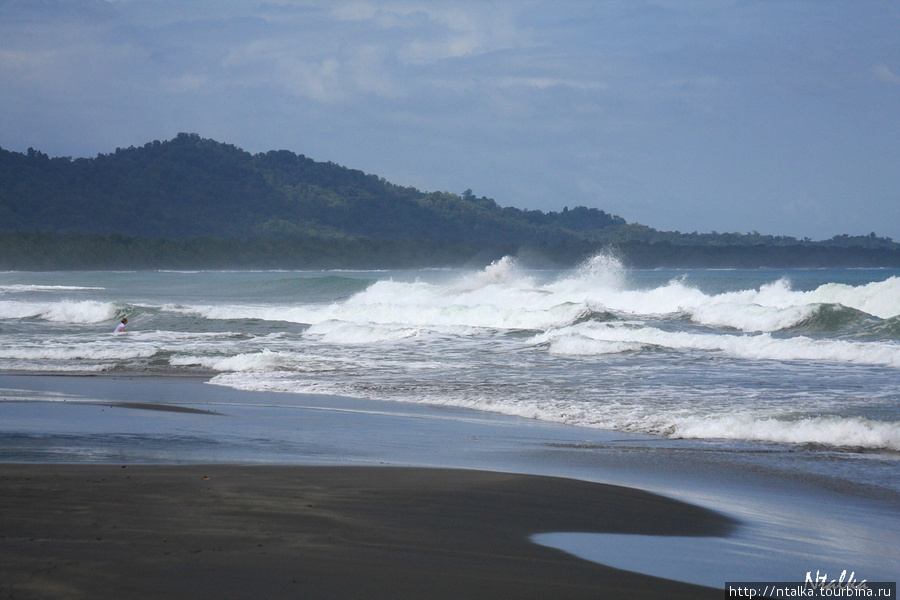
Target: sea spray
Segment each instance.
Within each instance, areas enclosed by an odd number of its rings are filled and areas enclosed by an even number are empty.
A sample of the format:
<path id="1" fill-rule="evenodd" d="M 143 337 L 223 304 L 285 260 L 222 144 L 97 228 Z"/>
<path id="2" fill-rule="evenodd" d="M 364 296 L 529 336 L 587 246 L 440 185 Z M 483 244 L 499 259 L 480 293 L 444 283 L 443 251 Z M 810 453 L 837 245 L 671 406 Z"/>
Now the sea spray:
<path id="1" fill-rule="evenodd" d="M 620 258 L 611 251 L 604 251 L 590 257 L 575 269 L 574 273 L 577 279 L 589 282 L 601 288 L 619 289 L 624 285 L 626 278 L 626 270 Z"/>
<path id="2" fill-rule="evenodd" d="M 795 445 L 810 451 L 823 447 L 848 452 L 897 452 L 900 344 L 897 271 L 865 271 L 628 271 L 612 253 L 602 253 L 571 270 L 532 271 L 510 256 L 479 270 L 363 272 L 261 272 L 0 274 L 0 368 L 19 371 L 92 372 L 212 375 L 214 383 L 244 389 L 333 394 L 464 407 L 568 424 L 694 440 Z M 122 310 L 130 314 L 126 336 L 110 335 Z"/>

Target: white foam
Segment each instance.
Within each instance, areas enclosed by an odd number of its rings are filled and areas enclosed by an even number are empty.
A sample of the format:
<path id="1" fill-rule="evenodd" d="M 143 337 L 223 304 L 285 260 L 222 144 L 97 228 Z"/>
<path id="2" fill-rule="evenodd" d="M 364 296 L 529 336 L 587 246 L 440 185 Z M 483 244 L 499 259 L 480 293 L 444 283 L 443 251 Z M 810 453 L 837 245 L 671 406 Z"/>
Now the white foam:
<path id="1" fill-rule="evenodd" d="M 453 327 L 541 330 L 562 326 L 586 311 L 606 311 L 632 318 L 669 318 L 685 315 L 698 324 L 711 327 L 726 327 L 748 332 L 770 332 L 781 331 L 803 322 L 825 305 L 839 305 L 853 308 L 880 318 L 888 318 L 900 314 L 900 281 L 896 278 L 857 287 L 830 283 L 810 292 L 793 292 L 789 281 L 783 279 L 752 289 L 709 295 L 677 279 L 649 289 L 636 289 L 629 286 L 624 268 L 615 258 L 602 254 L 592 258 L 579 268 L 551 281 L 541 282 L 521 269 L 515 260 L 507 257 L 478 272 L 442 284 L 381 280 L 342 302 L 329 304 L 284 305 L 168 306 L 163 310 L 193 313 L 211 319 L 256 319 L 317 325 L 331 320 L 350 323 L 389 325 L 399 330 L 418 328 L 444 332 Z M 364 328 L 359 330 L 362 342 L 372 339 Z"/>
<path id="2" fill-rule="evenodd" d="M 666 429 L 671 437 L 684 438 L 746 440 L 795 444 L 817 444 L 829 446 L 860 448 L 881 448 L 900 451 L 900 424 L 877 421 L 856 417 L 821 417 L 797 419 L 759 418 L 742 415 L 731 415 L 703 418 L 691 417 L 674 420 Z"/>
<path id="3" fill-rule="evenodd" d="M 97 323 L 114 319 L 120 307 L 116 303 L 88 300 L 80 301 L 38 302 L 0 301 L 0 319 L 14 319 L 39 318 L 54 322 L 80 324 Z"/>
<path id="4" fill-rule="evenodd" d="M 723 300 L 719 300 L 691 307 L 690 312 L 691 318 L 694 322 L 708 326 L 733 328 L 748 332 L 773 332 L 789 328 L 802 322 L 817 312 L 819 305 L 812 304 L 781 307 L 765 306 L 751 302 L 731 302 Z"/>
<path id="5" fill-rule="evenodd" d="M 0 293 L 16 293 L 39 292 L 79 291 L 96 290 L 103 290 L 103 287 L 83 286 L 55 285 L 19 284 L 12 284 L 8 285 L 0 285 Z"/>
<path id="6" fill-rule="evenodd" d="M 306 331 L 306 335 L 310 337 L 317 337 L 322 341 L 343 344 L 364 344 L 390 342 L 419 336 L 422 332 L 420 328 L 397 325 L 371 323 L 367 324 L 349 323 L 341 321 L 327 321 L 313 326 Z"/>
<path id="7" fill-rule="evenodd" d="M 757 360 L 806 361 L 826 361 L 880 365 L 900 368 L 900 344 L 893 342 L 859 342 L 843 340 L 818 340 L 803 336 L 779 338 L 767 333 L 751 334 L 696 333 L 681 331 L 665 331 L 658 328 L 622 323 L 599 323 L 587 322 L 541 333 L 532 339 L 533 344 L 548 344 L 552 353 L 573 356 L 598 355 L 635 350 L 645 347 L 657 347 L 680 351 L 689 350 L 720 351 L 732 357 Z"/>
<path id="8" fill-rule="evenodd" d="M 714 408 L 698 403 L 687 405 L 676 402 L 668 406 L 620 403 L 611 398 L 604 402 L 565 400 L 480 396 L 470 391 L 462 395 L 442 394 L 438 397 L 422 393 L 404 396 L 403 401 L 466 408 L 571 425 L 684 439 L 714 439 L 806 445 L 811 444 L 842 448 L 900 451 L 900 424 L 855 417 L 828 416 L 822 417 L 776 417 L 758 414 L 720 413 Z M 374 394 L 371 390 L 356 387 L 345 378 L 321 379 L 298 377 L 295 372 L 264 373 L 248 369 L 242 372 L 223 373 L 212 379 L 211 383 L 245 390 L 321 394 L 346 395 L 365 398 L 384 399 L 383 389 Z"/>
<path id="9" fill-rule="evenodd" d="M 187 312 L 211 319 L 255 319 L 310 324 L 305 337 L 326 343 L 351 344 L 382 344 L 434 334 L 458 336 L 480 335 L 491 331 L 529 330 L 543 332 L 534 337 L 534 344 L 546 344 L 554 355 L 586 356 L 638 351 L 644 348 L 719 351 L 736 358 L 755 359 L 821 361 L 900 366 L 900 349 L 895 341 L 868 342 L 769 335 L 801 323 L 817 313 L 823 305 L 839 304 L 888 316 L 897 309 L 900 289 L 897 278 L 857 287 L 828 283 L 811 292 L 795 292 L 785 278 L 751 289 L 709 295 L 677 279 L 649 289 L 630 289 L 624 268 L 613 256 L 597 255 L 577 269 L 545 283 L 522 271 L 514 259 L 504 258 L 481 271 L 442 283 L 381 280 L 342 302 L 327 304 L 286 305 L 168 306 L 163 310 Z M 647 321 L 676 320 L 682 317 L 715 331 L 677 331 L 647 325 Z M 587 322 L 569 325 L 582 315 L 607 312 L 624 320 L 612 323 Z M 726 328 L 760 335 L 737 335 L 721 329 Z"/>
<path id="10" fill-rule="evenodd" d="M 696 322 L 708 325 L 733 327 L 747 331 L 777 331 L 800 323 L 809 317 L 823 305 L 837 305 L 855 309 L 882 319 L 890 318 L 900 314 L 900 279 L 893 277 L 885 281 L 858 286 L 830 283 L 808 292 L 792 291 L 789 281 L 783 279 L 760 287 L 758 291 L 750 290 L 731 292 L 705 298 L 698 302 L 686 304 L 685 309 L 689 311 Z"/>
<path id="11" fill-rule="evenodd" d="M 4 369 L 80 371 L 121 368 L 190 370 L 198 366 L 219 374 L 213 382 L 245 389 L 322 393 L 459 406 L 581 426 L 673 436 L 897 449 L 896 425 L 861 418 L 817 415 L 876 413 L 896 395 L 896 385 L 881 383 L 879 398 L 856 398 L 851 383 L 871 375 L 883 382 L 900 366 L 900 342 L 888 335 L 851 337 L 855 314 L 838 336 L 791 334 L 791 327 L 844 306 L 881 319 L 897 315 L 900 292 L 897 278 L 865 285 L 826 284 L 807 292 L 795 291 L 787 278 L 718 294 L 688 284 L 690 277 L 666 279 L 631 277 L 613 256 L 599 255 L 566 273 L 525 271 L 514 259 L 505 258 L 476 273 L 420 273 L 423 280 L 383 279 L 338 302 L 290 302 L 284 293 L 268 304 L 259 292 L 247 295 L 241 304 L 212 292 L 195 304 L 140 305 L 142 314 L 124 336 L 110 336 L 115 318 L 128 306 L 106 301 L 0 302 L 4 341 L 0 354 Z M 765 380 L 768 371 L 808 376 L 821 365 L 839 384 L 835 391 L 818 387 L 811 393 L 773 388 L 770 399 L 752 383 Z M 723 381 L 737 381 L 735 391 L 716 380 L 718 366 L 724 367 Z M 710 378 L 695 387 L 684 369 Z M 278 334 L 279 322 L 304 324 Z M 49 323 L 104 324 L 93 327 L 54 326 Z M 26 291 L 68 294 L 68 290 L 20 289 Z M 785 409 L 796 410 L 796 418 L 782 415 Z M 749 361 L 804 362 L 790 365 Z M 645 366 L 654 373 L 644 382 Z M 180 330 L 153 331 L 150 326 Z"/>
<path id="12" fill-rule="evenodd" d="M 252 372 L 244 371 L 242 372 L 226 372 L 212 378 L 209 383 L 215 385 L 219 385 L 240 390 L 306 394 L 338 395 L 347 394 L 348 388 L 327 380 L 310 380 L 298 381 L 294 373 L 280 372 L 270 372 L 260 375 Z M 366 397 L 362 394 L 356 394 L 357 397 Z"/>
<path id="13" fill-rule="evenodd" d="M 196 315 L 213 320 L 232 320 L 253 319 L 267 321 L 280 321 L 298 323 L 314 323 L 328 318 L 328 307 L 312 305 L 302 306 L 278 305 L 245 305 L 237 304 L 220 306 L 214 305 L 193 305 L 189 306 L 167 305 L 160 308 L 164 311 Z"/>
<path id="14" fill-rule="evenodd" d="M 46 343 L 39 345 L 29 344 L 0 348 L 0 359 L 31 361 L 78 361 L 83 360 L 112 361 L 150 357 L 158 353 L 158 348 L 154 346 L 103 342 L 88 343 Z"/>
<path id="15" fill-rule="evenodd" d="M 852 286 L 844 284 L 833 283 L 825 284 L 814 291 L 804 294 L 809 303 L 838 304 L 859 310 L 882 319 L 886 319 L 900 315 L 900 278 L 893 277 L 881 282 L 874 282 L 860 286 Z"/>
<path id="16" fill-rule="evenodd" d="M 212 370 L 223 372 L 268 372 L 281 370 L 296 365 L 296 354 L 273 351 L 264 349 L 258 352 L 242 353 L 229 356 L 187 355 L 180 355 L 172 357 L 169 362 L 175 366 L 186 366 L 199 365 Z"/>
<path id="17" fill-rule="evenodd" d="M 0 364 L 0 369 L 18 372 L 43 373 L 56 373 L 63 370 L 67 373 L 97 373 L 109 370 L 111 365 L 94 363 L 92 364 L 74 363 L 65 365 L 64 370 L 58 363 L 46 362 L 36 362 L 33 360 L 3 360 Z"/>

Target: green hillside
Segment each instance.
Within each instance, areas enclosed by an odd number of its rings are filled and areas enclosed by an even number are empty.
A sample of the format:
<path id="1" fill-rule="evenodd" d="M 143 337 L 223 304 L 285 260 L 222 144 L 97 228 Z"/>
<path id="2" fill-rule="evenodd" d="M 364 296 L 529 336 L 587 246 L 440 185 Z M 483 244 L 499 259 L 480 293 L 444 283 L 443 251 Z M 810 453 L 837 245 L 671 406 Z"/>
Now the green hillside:
<path id="1" fill-rule="evenodd" d="M 331 163 L 321 163 L 285 150 L 252 155 L 236 147 L 182 133 L 173 140 L 124 149 L 90 159 L 51 158 L 35 150 L 25 154 L 0 150 L 0 231 L 27 231 L 120 234 L 142 237 L 179 239 L 202 236 L 229 238 L 288 236 L 331 237 L 362 237 L 378 240 L 426 239 L 483 242 L 554 242 L 564 239 L 595 239 L 602 228 L 624 224 L 624 220 L 595 209 L 580 208 L 556 214 L 499 207 L 493 200 L 443 192 L 426 193 Z"/>
<path id="2" fill-rule="evenodd" d="M 689 233 L 658 231 L 593 208 L 577 207 L 554 213 L 506 207 L 472 193 L 426 192 L 393 184 L 380 177 L 282 150 L 252 155 L 234 146 L 184 133 L 171 140 L 122 149 L 92 158 L 51 157 L 34 149 L 22 154 L 0 149 L 0 268 L 149 268 L 175 266 L 316 267 L 437 266 L 489 261 L 508 253 L 523 253 L 555 263 L 572 263 L 611 245 L 632 266 L 900 266 L 900 245 L 885 237 L 839 235 L 821 242 L 756 233 Z"/>

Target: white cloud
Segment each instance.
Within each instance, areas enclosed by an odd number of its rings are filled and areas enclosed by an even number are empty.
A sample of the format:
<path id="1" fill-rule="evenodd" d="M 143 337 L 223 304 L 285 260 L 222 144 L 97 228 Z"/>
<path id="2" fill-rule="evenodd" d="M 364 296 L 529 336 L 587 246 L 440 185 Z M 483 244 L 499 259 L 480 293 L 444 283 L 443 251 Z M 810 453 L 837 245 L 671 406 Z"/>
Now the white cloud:
<path id="1" fill-rule="evenodd" d="M 900 84 L 899 66 L 885 59 L 900 50 L 893 24 L 900 15 L 900 4 L 873 0 L 840 1 L 638 0 L 516 0 L 435 2 L 428 0 L 111 0 L 0 0 L 0 146 L 84 156 L 189 130 L 257 151 L 280 147 L 376 173 L 396 183 L 428 189 L 472 189 L 505 204 L 557 210 L 564 204 L 596 205 L 595 196 L 602 191 L 604 208 L 638 222 L 687 230 L 766 230 L 733 204 L 759 208 L 760 219 L 781 219 L 783 232 L 814 236 L 838 233 L 848 197 L 856 207 L 896 197 L 900 99 L 890 91 Z M 836 221 L 831 231 L 811 230 L 767 198 L 800 197 L 801 193 L 821 198 Z M 734 225 L 712 217 L 732 213 Z M 860 64 L 869 84 L 860 86 Z M 891 85 L 873 94 L 873 84 Z"/>
<path id="2" fill-rule="evenodd" d="M 666 80 L 660 83 L 660 87 L 679 88 L 713 88 L 721 86 L 723 83 L 721 78 L 709 75 L 692 78 L 686 78 Z"/>
<path id="3" fill-rule="evenodd" d="M 182 93 L 196 91 L 205 86 L 211 79 L 207 76 L 191 73 L 186 73 L 177 77 L 162 77 L 160 82 L 163 90 L 174 93 Z"/>
<path id="4" fill-rule="evenodd" d="M 349 21 L 359 24 L 368 33 L 388 30 L 397 37 L 383 39 L 379 42 L 395 49 L 399 60 L 406 65 L 426 65 L 446 59 L 460 58 L 504 48 L 521 47 L 525 42 L 527 32 L 518 28 L 514 22 L 523 10 L 521 5 L 509 3 L 443 3 L 403 0 L 391 2 L 377 2 L 357 1 L 339 3 L 332 7 L 331 14 L 337 21 Z"/>
<path id="5" fill-rule="evenodd" d="M 896 75 L 886 64 L 879 64 L 872 67 L 872 71 L 875 76 L 882 81 L 893 84 L 900 84 L 900 76 Z"/>
<path id="6" fill-rule="evenodd" d="M 379 6 L 372 2 L 358 1 L 352 2 L 340 2 L 333 6 L 330 13 L 335 17 L 341 20 L 366 20 L 373 19 L 376 14 L 380 10 Z"/>
<path id="7" fill-rule="evenodd" d="M 281 83 L 288 89 L 298 96 L 307 97 L 320 102 L 327 103 L 339 101 L 347 97 L 341 82 L 340 73 L 341 65 L 336 59 L 326 58 L 319 61 L 310 61 L 288 58 L 280 61 L 279 70 L 282 77 Z"/>
<path id="8" fill-rule="evenodd" d="M 59 53 L 53 50 L 35 51 L 29 51 L 17 49 L 0 49 L 0 69 L 10 72 L 18 72 L 23 74 L 37 70 L 42 70 L 47 67 L 55 64 L 59 57 Z"/>
<path id="9" fill-rule="evenodd" d="M 366 94 L 371 94 L 384 98 L 396 98 L 402 96 L 402 87 L 397 81 L 388 64 L 390 59 L 388 51 L 383 45 L 371 44 L 358 47 L 346 63 L 354 86 L 357 91 Z"/>
<path id="10" fill-rule="evenodd" d="M 287 90 L 292 95 L 311 99 L 323 103 L 348 102 L 359 96 L 372 95 L 384 98 L 398 97 L 401 89 L 387 64 L 391 58 L 385 45 L 372 44 L 350 45 L 325 51 L 313 51 L 294 36 L 273 39 L 256 40 L 231 49 L 220 65 L 229 73 L 229 79 L 236 85 L 240 84 Z"/>
<path id="11" fill-rule="evenodd" d="M 451 58 L 459 58 L 475 54 L 482 48 L 481 40 L 477 34 L 450 36 L 441 40 L 414 40 L 405 45 L 398 53 L 398 57 L 403 63 L 413 65 L 424 65 Z"/>
<path id="12" fill-rule="evenodd" d="M 496 84 L 502 88 L 521 87 L 534 88 L 542 90 L 550 88 L 568 88 L 578 90 L 602 90 L 609 89 L 609 85 L 597 82 L 567 79 L 548 77 L 500 77 L 496 79 Z"/>

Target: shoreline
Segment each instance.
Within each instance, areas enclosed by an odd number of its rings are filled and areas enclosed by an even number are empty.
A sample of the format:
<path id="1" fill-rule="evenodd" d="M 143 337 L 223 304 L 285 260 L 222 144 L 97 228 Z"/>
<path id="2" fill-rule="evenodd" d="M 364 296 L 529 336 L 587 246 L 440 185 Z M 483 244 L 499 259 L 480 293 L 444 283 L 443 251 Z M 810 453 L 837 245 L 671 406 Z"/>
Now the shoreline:
<path id="1" fill-rule="evenodd" d="M 4 537 L 0 549 L 0 590 L 15 597 L 241 598 L 245 597 L 362 598 L 596 598 L 606 594 L 637 598 L 714 598 L 722 592 L 616 570 L 532 543 L 528 536 L 545 531 L 570 530 L 668 535 L 728 535 L 736 523 L 709 510 L 634 489 L 558 478 L 470 470 L 399 467 L 336 467 L 193 465 L 188 466 L 38 465 L 0 464 Z"/>
<path id="2" fill-rule="evenodd" d="M 703 584 L 720 595 L 722 581 L 801 581 L 808 570 L 840 573 L 841 568 L 870 580 L 896 580 L 900 563 L 900 520 L 896 498 L 881 499 L 833 489 L 771 470 L 747 469 L 742 455 L 703 450 L 656 437 L 587 429 L 459 408 L 275 392 L 245 392 L 205 383 L 205 377 L 0 375 L 0 473 L 29 472 L 36 487 L 24 497 L 52 502 L 58 494 L 87 493 L 58 473 L 84 473 L 84 481 L 98 481 L 113 476 L 115 497 L 132 498 L 115 509 L 141 505 L 122 478 L 139 470 L 156 484 L 142 487 L 150 498 L 170 498 L 188 511 L 194 497 L 182 493 L 183 488 L 202 492 L 202 485 L 214 479 L 210 472 L 227 473 L 225 481 L 256 481 L 261 494 L 277 496 L 292 488 L 302 495 L 297 478 L 283 473 L 332 472 L 328 483 L 341 493 L 353 492 L 362 506 L 347 509 L 358 512 L 374 494 L 373 488 L 361 488 L 380 469 L 401 469 L 413 480 L 424 472 L 456 473 L 448 477 L 524 478 L 516 502 L 526 502 L 561 482 L 567 486 L 589 486 L 601 504 L 628 491 L 655 498 L 657 509 L 642 512 L 642 518 L 665 518 L 672 502 L 722 517 L 731 525 L 717 532 L 728 537 L 696 538 L 697 531 L 651 530 L 653 540 L 671 540 L 677 548 L 668 555 L 644 548 L 635 564 L 616 562 L 626 553 L 609 540 L 643 537 L 640 529 L 612 531 L 589 524 L 583 528 L 536 530 L 528 526 L 517 531 L 527 546 L 541 547 L 530 540 L 532 535 L 578 533 L 580 535 L 602 534 L 592 546 L 607 548 L 606 554 L 580 554 L 606 573 L 621 573 L 658 582 L 644 597 L 670 597 L 668 582 L 658 576 Z M 413 506 L 453 529 L 454 523 L 477 530 L 505 517 L 503 502 L 485 502 L 475 511 L 459 511 L 424 489 L 442 489 L 433 473 L 407 489 Z M 64 505 L 45 504 L 47 540 L 69 527 L 71 518 L 52 524 L 51 514 L 68 514 Z M 254 492 L 231 497 L 233 515 L 255 516 Z M 97 514 L 109 502 L 100 498 L 86 500 L 80 512 Z M 690 568 L 674 575 L 662 564 L 674 556 Z M 379 518 L 402 520 L 404 511 L 386 504 Z M 544 497 L 563 513 L 576 510 L 565 498 Z M 578 545 L 554 544 L 559 550 L 544 547 L 542 552 L 579 554 Z M 199 483 L 184 474 L 205 470 L 210 478 Z M 19 515 L 29 507 L 24 499 L 16 510 L 3 513 Z M 622 525 L 630 519 L 627 505 L 623 509 Z M 271 483 L 262 474 L 281 473 Z M 497 557 L 489 553 L 481 557 L 491 564 Z M 543 597 L 573 597 L 568 592 Z"/>

